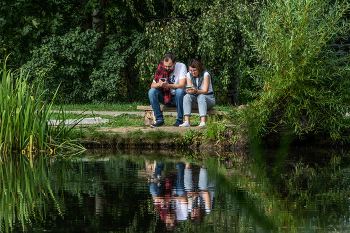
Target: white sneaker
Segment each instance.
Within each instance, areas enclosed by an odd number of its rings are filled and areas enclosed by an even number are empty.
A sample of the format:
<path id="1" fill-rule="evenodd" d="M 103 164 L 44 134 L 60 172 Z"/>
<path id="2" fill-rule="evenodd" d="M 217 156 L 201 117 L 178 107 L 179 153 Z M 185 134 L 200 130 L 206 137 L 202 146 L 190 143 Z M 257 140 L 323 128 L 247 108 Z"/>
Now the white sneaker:
<path id="1" fill-rule="evenodd" d="M 181 127 L 190 127 L 190 125 L 186 120 L 184 123 L 179 125 Z"/>
<path id="2" fill-rule="evenodd" d="M 205 122 L 201 122 L 199 125 L 199 127 L 202 127 L 206 125 Z"/>

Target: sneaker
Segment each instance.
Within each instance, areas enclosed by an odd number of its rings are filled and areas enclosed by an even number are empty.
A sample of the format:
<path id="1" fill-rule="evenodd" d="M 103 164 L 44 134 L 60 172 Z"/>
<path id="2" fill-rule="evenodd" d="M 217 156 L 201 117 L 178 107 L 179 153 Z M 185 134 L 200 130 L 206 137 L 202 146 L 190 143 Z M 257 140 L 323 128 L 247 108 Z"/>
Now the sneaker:
<path id="1" fill-rule="evenodd" d="M 175 124 L 174 123 L 173 127 L 177 127 L 184 122 L 181 122 L 183 121 L 177 120 Z"/>
<path id="2" fill-rule="evenodd" d="M 205 122 L 201 122 L 199 126 L 200 127 L 202 127 L 206 125 Z"/>
<path id="3" fill-rule="evenodd" d="M 179 125 L 181 127 L 190 127 L 190 125 L 186 120 L 184 123 Z"/>
<path id="4" fill-rule="evenodd" d="M 159 127 L 163 125 L 164 125 L 164 121 L 156 121 L 156 123 L 155 124 L 151 124 L 150 127 L 154 128 L 155 127 Z"/>

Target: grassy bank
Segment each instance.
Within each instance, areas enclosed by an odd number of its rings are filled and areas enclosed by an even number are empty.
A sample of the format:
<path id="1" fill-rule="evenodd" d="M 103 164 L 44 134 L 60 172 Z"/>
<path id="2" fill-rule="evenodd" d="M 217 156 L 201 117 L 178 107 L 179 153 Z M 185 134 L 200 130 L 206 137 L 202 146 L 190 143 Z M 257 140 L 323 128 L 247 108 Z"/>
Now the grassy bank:
<path id="1" fill-rule="evenodd" d="M 176 122 L 176 115 L 164 115 L 165 125 L 149 132 L 150 126 L 144 124 L 144 117 L 136 114 L 123 114 L 116 116 L 110 115 L 66 113 L 64 118 L 69 119 L 92 118 L 100 117 L 104 119 L 109 119 L 109 122 L 96 125 L 77 126 L 72 132 L 78 141 L 88 148 L 108 147 L 119 148 L 157 148 L 161 147 L 174 148 L 183 148 L 203 146 L 223 146 L 240 143 L 240 137 L 232 135 L 235 130 L 233 125 L 229 114 L 214 122 L 212 118 L 207 120 L 207 126 L 201 129 L 192 127 L 185 129 L 186 131 L 171 127 Z M 128 104 L 118 104 L 115 109 L 111 104 L 87 105 L 66 105 L 62 106 L 67 111 L 101 111 L 113 109 L 123 111 L 131 105 L 130 112 L 134 111 L 139 103 L 134 103 L 134 105 Z M 201 123 L 198 115 L 194 115 L 191 119 L 191 126 L 197 126 Z M 229 106 L 217 106 L 223 110 L 229 112 L 233 109 Z M 59 116 L 53 112 L 52 117 Z M 166 129 L 163 127 L 170 127 Z"/>

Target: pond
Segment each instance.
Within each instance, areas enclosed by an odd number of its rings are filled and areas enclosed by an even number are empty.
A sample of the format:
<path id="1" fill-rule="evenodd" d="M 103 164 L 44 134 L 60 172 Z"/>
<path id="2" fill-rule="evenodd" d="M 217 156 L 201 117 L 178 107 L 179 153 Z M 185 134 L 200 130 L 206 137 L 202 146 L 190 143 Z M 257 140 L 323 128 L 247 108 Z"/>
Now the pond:
<path id="1" fill-rule="evenodd" d="M 142 151 L 94 152 L 68 159 L 59 157 L 53 158 L 42 156 L 32 163 L 23 156 L 8 157 L 0 167 L 1 189 L 0 215 L 1 223 L 1 232 L 127 232 L 260 232 L 268 231 L 297 232 L 341 232 L 350 230 L 350 157 L 347 151 L 294 148 L 289 151 L 283 150 L 269 151 L 261 150 L 253 152 L 222 152 L 204 153 L 189 151 L 182 152 Z"/>

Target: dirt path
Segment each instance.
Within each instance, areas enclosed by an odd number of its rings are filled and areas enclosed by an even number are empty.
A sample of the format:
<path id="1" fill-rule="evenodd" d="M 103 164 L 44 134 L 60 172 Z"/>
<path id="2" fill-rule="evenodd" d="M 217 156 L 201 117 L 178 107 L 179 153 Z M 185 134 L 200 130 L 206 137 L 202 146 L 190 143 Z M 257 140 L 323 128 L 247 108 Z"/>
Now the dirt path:
<path id="1" fill-rule="evenodd" d="M 104 132 L 114 132 L 125 133 L 132 132 L 138 130 L 140 130 L 144 132 L 157 131 L 176 132 L 184 132 L 189 129 L 194 130 L 199 130 L 204 128 L 196 126 L 194 127 L 179 127 L 165 126 L 154 128 L 152 128 L 148 126 L 143 126 L 145 127 L 127 127 L 109 128 L 101 128 L 97 129 L 97 131 Z"/>

